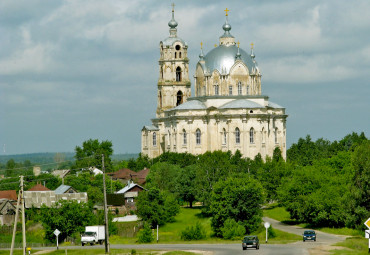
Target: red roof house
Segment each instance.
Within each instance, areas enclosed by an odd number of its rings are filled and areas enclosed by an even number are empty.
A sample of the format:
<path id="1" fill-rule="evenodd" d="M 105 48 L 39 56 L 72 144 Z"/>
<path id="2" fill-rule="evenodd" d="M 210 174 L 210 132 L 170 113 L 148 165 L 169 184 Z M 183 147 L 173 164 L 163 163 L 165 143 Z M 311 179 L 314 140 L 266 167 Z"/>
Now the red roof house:
<path id="1" fill-rule="evenodd" d="M 0 191 L 0 199 L 6 199 L 10 200 L 17 201 L 17 195 L 16 190 L 2 190 L 4 191 Z"/>
<path id="2" fill-rule="evenodd" d="M 29 191 L 51 191 L 51 190 L 39 183 L 37 184 L 28 190 Z"/>

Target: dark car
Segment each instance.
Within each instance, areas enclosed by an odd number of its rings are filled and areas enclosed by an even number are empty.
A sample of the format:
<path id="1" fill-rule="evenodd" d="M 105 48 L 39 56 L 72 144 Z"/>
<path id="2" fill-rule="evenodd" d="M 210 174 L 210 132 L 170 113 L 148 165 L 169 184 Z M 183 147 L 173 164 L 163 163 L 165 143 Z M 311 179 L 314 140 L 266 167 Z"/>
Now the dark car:
<path id="1" fill-rule="evenodd" d="M 311 240 L 316 241 L 316 234 L 314 230 L 305 230 L 303 234 L 303 242 L 305 242 L 307 240 Z"/>
<path id="2" fill-rule="evenodd" d="M 245 250 L 248 248 L 254 248 L 259 249 L 260 243 L 259 245 L 259 240 L 257 236 L 245 236 L 242 243 L 242 249 Z"/>

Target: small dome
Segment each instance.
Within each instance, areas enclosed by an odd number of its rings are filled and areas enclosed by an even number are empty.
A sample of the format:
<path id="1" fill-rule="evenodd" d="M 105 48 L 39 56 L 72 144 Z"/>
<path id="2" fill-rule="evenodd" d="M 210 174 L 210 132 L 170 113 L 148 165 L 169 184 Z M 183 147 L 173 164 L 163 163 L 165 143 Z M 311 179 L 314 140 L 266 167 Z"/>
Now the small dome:
<path id="1" fill-rule="evenodd" d="M 206 68 L 209 73 L 214 72 L 212 71 L 217 70 L 221 73 L 229 74 L 231 68 L 234 64 L 236 60 L 236 56 L 239 55 L 240 53 L 240 60 L 247 66 L 250 73 L 251 73 L 253 68 L 256 68 L 256 63 L 252 59 L 250 55 L 243 50 L 239 48 L 239 54 L 238 53 L 238 47 L 235 45 L 225 46 L 227 45 L 220 45 L 213 49 L 204 57 L 205 63 Z"/>
<path id="2" fill-rule="evenodd" d="M 168 23 L 169 27 L 173 29 L 177 27 L 178 23 L 177 24 L 176 19 L 175 21 L 173 17 Z"/>

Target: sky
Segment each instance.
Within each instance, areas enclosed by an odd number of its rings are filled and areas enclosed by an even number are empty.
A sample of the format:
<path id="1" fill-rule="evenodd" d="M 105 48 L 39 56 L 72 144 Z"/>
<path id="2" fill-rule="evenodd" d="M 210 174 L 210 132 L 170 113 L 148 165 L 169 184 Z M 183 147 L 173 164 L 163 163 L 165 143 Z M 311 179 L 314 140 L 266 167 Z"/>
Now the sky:
<path id="1" fill-rule="evenodd" d="M 0 155 L 46 152 L 72 152 L 87 139 L 111 140 L 115 154 L 140 152 L 141 130 L 144 125 L 149 125 L 155 116 L 158 78 L 159 42 L 169 36 L 168 22 L 171 18 L 171 3 L 175 2 L 175 18 L 178 23 L 177 35 L 188 43 L 189 69 L 192 78 L 199 57 L 201 41 L 205 54 L 213 48 L 223 33 L 222 26 L 225 21 L 225 8 L 229 9 L 229 22 L 232 27 L 230 32 L 240 43 L 240 47 L 249 52 L 250 44 L 254 42 L 254 51 L 262 76 L 262 94 L 269 96 L 270 100 L 285 107 L 287 115 L 287 147 L 309 134 L 315 140 L 322 137 L 331 141 L 340 139 L 352 132 L 365 132 L 366 137 L 370 137 L 370 0 L 360 0 L 352 2 L 341 0 L 318 1 L 314 0 L 273 0 L 213 1 L 121 0 L 52 0 L 0 0 Z"/>

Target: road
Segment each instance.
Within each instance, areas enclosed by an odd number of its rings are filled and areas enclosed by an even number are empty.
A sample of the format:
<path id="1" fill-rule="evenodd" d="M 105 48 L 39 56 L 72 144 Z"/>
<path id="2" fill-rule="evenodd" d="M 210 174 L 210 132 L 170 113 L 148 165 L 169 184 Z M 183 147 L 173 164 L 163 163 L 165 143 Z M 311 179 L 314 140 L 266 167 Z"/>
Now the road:
<path id="1" fill-rule="evenodd" d="M 304 242 L 300 241 L 288 244 L 264 244 L 262 240 L 259 250 L 251 249 L 243 251 L 240 244 L 159 244 L 137 245 L 111 245 L 111 249 L 141 249 L 164 250 L 177 250 L 200 251 L 204 251 L 204 255 L 236 255 L 240 254 L 271 255 L 293 255 L 326 254 L 322 252 L 335 243 L 345 240 L 346 236 L 342 236 L 324 233 L 320 231 L 317 231 L 317 242 L 308 241 Z M 294 234 L 301 235 L 305 229 L 297 226 L 292 226 L 283 224 L 280 222 L 270 218 L 264 217 L 263 220 L 269 222 L 273 228 Z M 104 249 L 104 245 L 96 245 L 92 246 L 64 246 L 60 249 L 81 249 L 81 254 L 89 254 L 88 250 L 93 249 Z M 46 250 L 56 249 L 55 247 L 45 247 L 39 249 Z"/>

